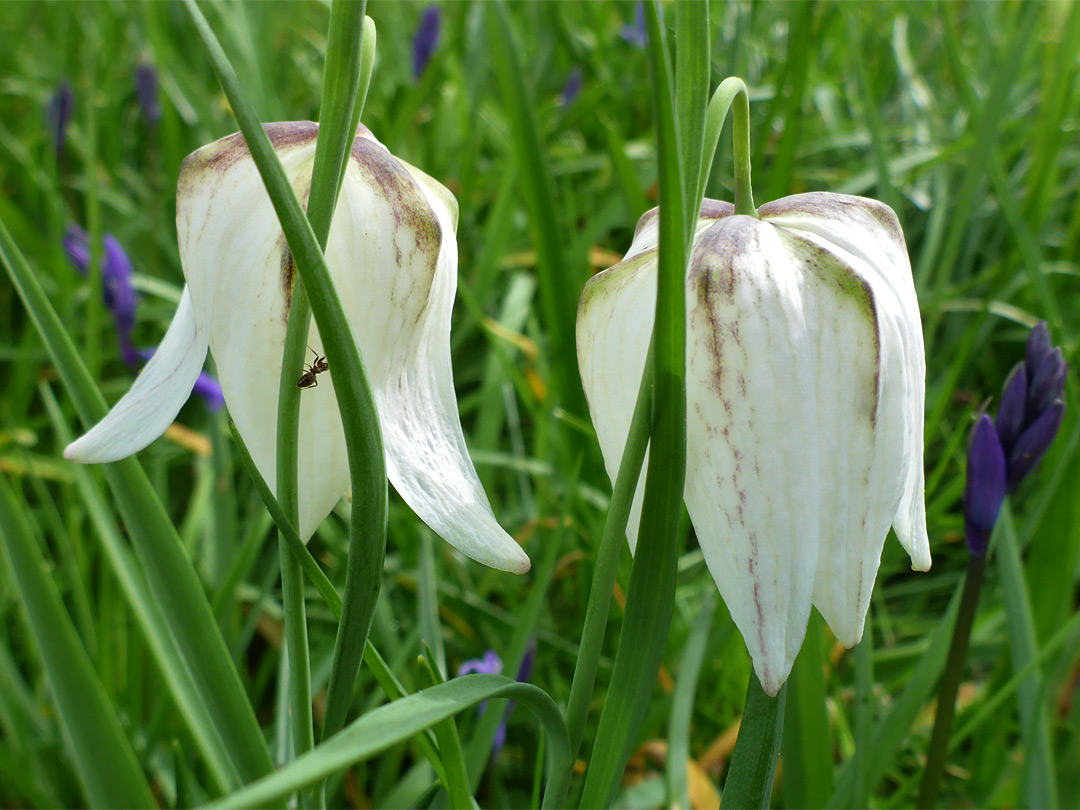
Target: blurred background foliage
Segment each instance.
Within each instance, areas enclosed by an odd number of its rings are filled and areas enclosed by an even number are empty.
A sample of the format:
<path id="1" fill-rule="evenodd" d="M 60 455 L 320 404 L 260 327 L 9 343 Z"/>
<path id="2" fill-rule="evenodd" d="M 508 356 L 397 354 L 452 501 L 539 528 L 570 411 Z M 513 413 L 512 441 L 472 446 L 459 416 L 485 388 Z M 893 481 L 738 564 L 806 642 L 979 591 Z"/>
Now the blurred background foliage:
<path id="1" fill-rule="evenodd" d="M 456 382 L 467 436 L 497 516 L 533 558 L 533 573 L 517 578 L 470 563 L 437 542 L 400 501 L 393 501 L 384 587 L 372 637 L 405 684 L 415 688 L 421 639 L 445 657 L 447 672 L 493 648 L 513 673 L 530 637 L 538 642 L 533 681 L 565 703 L 609 487 L 580 396 L 557 380 L 577 367 L 572 352 L 554 352 L 523 177 L 539 169 L 554 192 L 558 259 L 567 281 L 556 306 L 572 316 L 582 284 L 628 249 L 637 218 L 657 200 L 646 60 L 631 3 L 513 3 L 509 10 L 544 161 L 524 163 L 515 145 L 521 133 L 493 69 L 483 3 L 445 3 L 431 61 L 416 75 L 413 42 L 426 5 L 372 0 L 367 11 L 379 27 L 378 57 L 363 121 L 390 150 L 446 184 L 460 200 L 460 274 L 453 337 Z M 873 196 L 893 206 L 905 226 L 928 342 L 926 493 L 934 569 L 912 575 L 897 543 L 887 542 L 872 606 L 876 717 L 882 718 L 918 668 L 965 565 L 961 508 L 966 432 L 1022 353 L 1028 327 L 1044 318 L 1074 367 L 1080 321 L 1080 5 L 1073 3 L 712 3 L 714 84 L 735 73 L 749 84 L 757 203 L 812 189 Z M 175 177 L 187 153 L 236 129 L 183 9 L 171 2 L 64 3 L 6 2 L 0 22 L 0 215 L 31 262 L 110 400 L 125 391 L 132 378 L 86 279 L 73 271 L 60 242 L 69 224 L 116 236 L 131 257 L 140 299 L 134 337 L 139 346 L 155 346 L 173 312 L 183 282 L 175 238 Z M 185 734 L 101 554 L 47 403 L 56 394 L 68 425 L 77 424 L 31 323 L 6 278 L 0 282 L 0 469 L 18 486 L 78 630 L 163 803 L 174 805 L 202 766 L 186 753 Z M 191 550 L 266 733 L 284 752 L 283 695 L 277 688 L 282 624 L 270 521 L 232 454 L 224 419 L 193 397 L 170 435 L 140 454 Z M 9 575 L 0 567 L 0 804 L 13 807 L 81 804 L 39 661 Z M 957 724 L 992 706 L 958 748 L 942 794 L 948 806 L 1012 806 L 1023 802 L 1026 757 L 1014 698 L 990 703 L 1013 675 L 1002 596 L 992 567 L 976 622 Z M 321 2 L 223 2 L 204 7 L 264 121 L 316 119 L 328 14 Z M 1074 378 L 1069 381 L 1071 407 L 1056 445 L 1013 503 L 1040 647 L 1076 611 L 1080 537 L 1080 471 Z M 678 732 L 689 735 L 691 804 L 710 806 L 733 742 L 750 660 L 719 603 L 692 708 Z M 663 776 L 673 697 L 687 639 L 713 586 L 687 522 L 669 651 L 619 805 L 649 807 L 667 803 Z M 1080 635 L 1072 631 L 1042 658 L 1042 704 L 1050 719 L 1062 806 L 1080 805 Z M 332 803 L 408 807 L 427 796 L 431 774 L 407 744 L 331 783 Z M 854 753 L 853 659 L 816 622 L 809 637 L 824 661 L 828 713 L 816 743 L 838 763 Z M 538 753 L 535 727 L 519 711 L 478 795 L 485 807 L 528 805 Z M 888 769 L 869 787 L 875 807 L 911 805 L 932 716 L 927 706 L 888 754 Z M 345 500 L 312 540 L 312 549 L 336 583 L 344 579 Z M 314 599 L 309 610 L 315 688 L 324 689 L 333 643 L 333 617 Z M 724 136 L 706 196 L 730 199 L 730 136 Z M 48 122 L 50 102 L 66 83 L 72 104 L 60 152 Z M 156 71 L 161 119 L 154 121 L 135 90 L 139 67 Z M 786 784 L 781 772 L 775 804 L 798 807 L 807 786 Z M 607 636 L 609 652 L 618 636 L 620 590 Z M 595 698 L 602 702 L 611 660 L 603 661 Z M 627 587 L 630 555 L 624 554 L 618 584 Z M 458 721 L 466 743 L 475 717 Z M 363 695 L 380 695 L 363 672 Z"/>

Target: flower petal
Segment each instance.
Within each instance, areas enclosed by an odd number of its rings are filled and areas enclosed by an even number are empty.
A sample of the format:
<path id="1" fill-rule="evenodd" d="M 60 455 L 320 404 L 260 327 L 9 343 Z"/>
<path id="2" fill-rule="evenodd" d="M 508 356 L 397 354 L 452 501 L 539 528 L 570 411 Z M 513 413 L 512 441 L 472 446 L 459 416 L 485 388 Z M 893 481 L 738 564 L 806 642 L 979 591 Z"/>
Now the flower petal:
<path id="1" fill-rule="evenodd" d="M 113 407 L 104 419 L 64 450 L 64 458 L 84 463 L 102 463 L 115 461 L 138 452 L 165 432 L 187 400 L 204 364 L 207 350 L 207 331 L 200 327 L 196 318 L 189 289 L 185 287 L 178 309 L 158 349 L 137 378 L 131 388 Z"/>
<path id="2" fill-rule="evenodd" d="M 826 385 L 816 348 L 833 322 L 821 324 L 815 302 L 806 300 L 807 276 L 771 226 L 744 215 L 719 220 L 699 237 L 692 252 L 688 284 L 687 447 L 686 503 L 708 566 L 753 658 L 755 670 L 767 694 L 775 695 L 789 673 L 802 642 L 810 612 L 818 554 L 822 480 L 819 444 L 825 427 L 834 424 L 812 394 Z"/>
<path id="3" fill-rule="evenodd" d="M 350 312 L 375 393 L 386 448 L 388 475 L 396 490 L 424 522 L 463 553 L 489 566 L 518 573 L 529 570 L 529 560 L 521 548 L 497 523 L 468 453 L 458 414 L 453 381 L 449 338 L 451 311 L 456 290 L 457 254 L 454 233 L 457 211 L 452 196 L 432 179 L 395 158 L 372 138 L 360 137 L 355 142 L 327 252 L 346 310 Z"/>
<path id="4" fill-rule="evenodd" d="M 902 437 L 901 446 L 902 494 L 892 522 L 898 538 L 910 556 L 914 570 L 928 570 L 931 562 L 925 519 L 923 455 L 923 432 L 925 389 L 925 358 L 919 309 L 903 235 L 894 212 L 886 205 L 870 199 L 837 194 L 811 193 L 791 196 L 761 207 L 760 213 L 772 223 L 784 227 L 847 261 L 870 288 L 879 309 L 879 329 L 889 328 L 898 340 L 882 341 L 882 347 L 889 347 L 903 380 Z M 882 356 L 883 368 L 889 359 Z"/>

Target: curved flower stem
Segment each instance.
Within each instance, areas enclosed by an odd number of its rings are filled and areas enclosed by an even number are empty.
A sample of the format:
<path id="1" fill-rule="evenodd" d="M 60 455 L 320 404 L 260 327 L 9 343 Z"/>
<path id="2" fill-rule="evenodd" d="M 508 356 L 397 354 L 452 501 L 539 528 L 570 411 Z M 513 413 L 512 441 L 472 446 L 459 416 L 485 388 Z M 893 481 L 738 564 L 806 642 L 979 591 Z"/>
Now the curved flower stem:
<path id="1" fill-rule="evenodd" d="M 764 691 L 755 673 L 751 671 L 742 719 L 721 801 L 721 808 L 768 808 L 777 765 L 783 725 L 787 685 L 782 686 L 776 697 L 769 697 Z"/>
<path id="2" fill-rule="evenodd" d="M 940 783 L 948 758 L 948 744 L 955 712 L 956 697 L 965 667 L 968 645 L 984 573 L 986 553 L 969 556 L 967 572 L 946 665 L 939 688 L 935 719 L 930 743 L 927 752 L 927 760 L 916 806 L 920 808 L 933 808 L 936 804 Z"/>
<path id="3" fill-rule="evenodd" d="M 735 184 L 734 199 L 736 214 L 758 217 L 754 203 L 751 184 L 751 165 L 748 92 L 744 81 L 737 77 L 729 77 L 720 84 L 709 103 L 705 126 L 704 153 L 697 188 L 697 201 L 703 197 L 721 132 L 729 110 L 733 110 L 733 143 Z"/>
<path id="4" fill-rule="evenodd" d="M 608 509 L 598 550 L 566 714 L 566 721 L 573 757 L 577 756 L 584 732 L 588 707 L 594 686 L 599 657 L 609 615 L 611 599 L 627 523 L 649 438 L 649 426 L 652 418 L 653 348 L 650 344 L 636 404 Z"/>

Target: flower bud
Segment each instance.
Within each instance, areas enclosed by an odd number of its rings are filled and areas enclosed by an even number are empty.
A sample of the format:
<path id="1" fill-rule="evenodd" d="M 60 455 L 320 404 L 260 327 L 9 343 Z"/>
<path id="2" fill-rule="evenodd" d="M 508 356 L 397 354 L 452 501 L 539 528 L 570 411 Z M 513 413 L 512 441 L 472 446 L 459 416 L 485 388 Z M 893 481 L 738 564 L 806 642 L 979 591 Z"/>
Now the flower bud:
<path id="1" fill-rule="evenodd" d="M 1030 382 L 1027 404 L 1028 423 L 1032 422 L 1056 400 L 1061 398 L 1063 393 L 1067 367 L 1060 347 L 1055 347 L 1046 354 L 1040 362 L 1034 375 Z"/>
<path id="2" fill-rule="evenodd" d="M 1006 459 L 993 422 L 985 413 L 977 421 L 970 435 L 967 456 L 967 473 L 963 497 L 966 537 L 967 544 L 971 554 L 980 555 L 985 553 L 990 534 L 996 521 L 1006 493 Z M 1019 372 L 1023 375 L 1022 364 Z"/>
<path id="3" fill-rule="evenodd" d="M 1060 398 L 1047 407 L 1020 436 L 1011 452 L 1008 462 L 1008 491 L 1014 490 L 1019 484 L 1037 465 L 1055 437 L 1063 418 L 1065 404 Z"/>
<path id="4" fill-rule="evenodd" d="M 1026 372 L 1029 381 L 1033 379 L 1039 366 L 1044 358 L 1053 349 L 1046 321 L 1041 321 L 1032 328 L 1027 339 L 1025 356 Z"/>
<path id="5" fill-rule="evenodd" d="M 1018 362 L 1011 371 L 1004 385 L 995 424 L 1000 443 L 1005 453 L 1010 452 L 1016 440 L 1023 430 L 1025 421 L 1025 407 L 1028 386 L 1025 362 Z"/>

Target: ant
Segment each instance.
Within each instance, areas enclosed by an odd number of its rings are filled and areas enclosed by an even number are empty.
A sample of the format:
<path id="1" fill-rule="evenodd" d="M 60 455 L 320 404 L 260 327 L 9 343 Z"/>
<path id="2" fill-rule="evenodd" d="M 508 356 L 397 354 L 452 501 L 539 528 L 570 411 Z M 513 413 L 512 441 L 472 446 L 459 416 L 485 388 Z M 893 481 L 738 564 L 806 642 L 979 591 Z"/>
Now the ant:
<path id="1" fill-rule="evenodd" d="M 308 346 L 315 356 L 314 362 L 306 366 L 303 373 L 296 383 L 297 388 L 304 389 L 318 387 L 317 375 L 328 370 L 328 366 L 325 356 L 320 356 L 315 350 Z"/>

